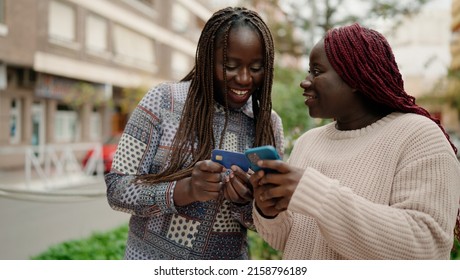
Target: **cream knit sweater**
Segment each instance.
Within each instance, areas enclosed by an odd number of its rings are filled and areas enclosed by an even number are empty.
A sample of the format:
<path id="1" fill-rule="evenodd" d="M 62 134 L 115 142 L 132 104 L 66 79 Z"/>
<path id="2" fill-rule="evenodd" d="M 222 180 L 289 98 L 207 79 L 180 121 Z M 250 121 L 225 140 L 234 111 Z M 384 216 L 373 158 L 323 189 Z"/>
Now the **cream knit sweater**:
<path id="1" fill-rule="evenodd" d="M 273 219 L 265 219 L 254 209 L 254 221 L 260 235 L 274 248 L 283 251 L 283 259 L 449 259 L 453 241 L 453 230 L 459 205 L 460 189 L 460 168 L 459 163 L 443 133 L 434 122 L 425 117 L 414 114 L 393 113 L 367 127 L 352 131 L 338 131 L 333 123 L 308 131 L 297 140 L 288 162 L 292 165 L 306 169 L 290 202 L 288 209 Z"/>

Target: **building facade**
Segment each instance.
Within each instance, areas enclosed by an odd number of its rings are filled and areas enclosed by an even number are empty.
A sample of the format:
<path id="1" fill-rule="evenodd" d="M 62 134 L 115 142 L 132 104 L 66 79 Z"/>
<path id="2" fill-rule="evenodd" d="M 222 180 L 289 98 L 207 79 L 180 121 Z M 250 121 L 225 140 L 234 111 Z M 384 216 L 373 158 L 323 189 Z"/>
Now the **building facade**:
<path id="1" fill-rule="evenodd" d="M 211 16 L 211 11 L 205 8 L 206 1 L 192 0 L 175 0 L 169 1 L 147 0 L 0 0 L 0 148 L 103 141 L 106 137 L 123 130 L 127 117 L 121 108 L 128 89 L 146 89 L 162 81 L 179 79 L 189 72 L 193 66 L 197 40 L 206 20 Z M 0 167 L 21 165 L 21 158 L 8 158 L 0 153 Z"/>

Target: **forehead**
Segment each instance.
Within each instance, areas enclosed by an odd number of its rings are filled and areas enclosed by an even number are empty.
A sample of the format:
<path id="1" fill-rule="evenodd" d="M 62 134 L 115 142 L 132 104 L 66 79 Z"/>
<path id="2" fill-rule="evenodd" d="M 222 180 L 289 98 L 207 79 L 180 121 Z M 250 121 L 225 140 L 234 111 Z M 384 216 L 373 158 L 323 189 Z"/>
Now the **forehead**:
<path id="1" fill-rule="evenodd" d="M 255 45 L 259 45 L 263 44 L 263 42 L 262 38 L 257 30 L 251 27 L 247 26 L 236 26 L 238 27 L 231 28 L 229 32 L 228 39 L 228 44 L 231 45 L 237 43 L 235 44 Z"/>
<path id="2" fill-rule="evenodd" d="M 326 53 L 324 44 L 324 40 L 320 40 L 312 49 L 310 53 L 310 64 L 314 62 L 317 63 L 329 65 L 329 62 Z"/>
<path id="3" fill-rule="evenodd" d="M 237 23 L 229 28 L 227 36 L 227 45 L 234 43 L 252 43 L 250 44 L 256 43 L 263 44 L 263 39 L 260 33 L 255 26 L 248 22 L 244 24 L 241 23 Z M 223 32 L 218 32 L 220 33 L 216 36 L 215 45 L 217 49 L 223 47 L 225 35 Z"/>

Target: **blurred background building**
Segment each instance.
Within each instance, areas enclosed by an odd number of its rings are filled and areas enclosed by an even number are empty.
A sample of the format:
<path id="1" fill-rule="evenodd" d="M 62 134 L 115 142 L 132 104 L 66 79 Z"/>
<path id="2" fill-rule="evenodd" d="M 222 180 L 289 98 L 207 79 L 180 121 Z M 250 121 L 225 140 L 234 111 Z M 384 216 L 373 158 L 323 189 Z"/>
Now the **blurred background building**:
<path id="1" fill-rule="evenodd" d="M 170 1 L 148 0 L 0 0 L 0 148 L 21 146 L 101 141 L 106 137 L 123 130 L 128 114 L 122 110 L 124 94 L 129 89 L 145 89 L 163 81 L 181 78 L 191 70 L 199 34 L 206 20 L 211 16 L 211 11 L 205 5 L 207 1 L 195 0 L 174 0 Z M 22 165 L 23 158 L 18 157 L 6 158 L 0 154 L 0 167 Z"/>
<path id="2" fill-rule="evenodd" d="M 57 144 L 102 142 L 107 138 L 122 131 L 129 114 L 147 89 L 163 81 L 180 79 L 191 69 L 200 32 L 205 22 L 216 9 L 231 5 L 253 6 L 273 28 L 277 51 L 277 64 L 302 73 L 309 51 L 295 44 L 296 40 L 314 43 L 300 33 L 292 32 L 290 40 L 277 28 L 286 21 L 287 14 L 274 4 L 281 1 L 190 0 L 0 0 L 0 151 L 14 147 L 40 146 Z M 460 0 L 431 0 L 420 14 L 404 19 L 393 34 L 387 36 L 394 50 L 396 58 L 403 74 L 407 92 L 421 99 L 426 95 L 446 94 L 446 86 L 437 86 L 438 80 L 449 72 L 460 74 Z M 456 87 L 451 87 L 451 102 L 436 103 L 429 101 L 427 107 L 431 113 L 440 117 L 447 130 L 460 133 L 458 112 L 460 105 Z M 24 166 L 24 157 L 0 153 L 0 168 Z"/>
<path id="3" fill-rule="evenodd" d="M 454 101 L 449 108 L 451 112 L 450 123 L 452 124 L 450 128 L 458 136 L 460 135 L 460 123 L 459 119 L 460 103 L 460 0 L 452 0 L 452 8 L 451 12 L 452 18 L 450 27 L 452 32 L 451 37 L 450 51 L 451 55 L 450 71 L 452 76 L 454 77 L 453 82 L 451 79 L 451 84 L 454 83 L 451 87 L 452 95 L 455 97 L 451 99 L 455 100 Z M 458 142 L 457 142 L 460 146 L 460 137 L 457 136 Z"/>

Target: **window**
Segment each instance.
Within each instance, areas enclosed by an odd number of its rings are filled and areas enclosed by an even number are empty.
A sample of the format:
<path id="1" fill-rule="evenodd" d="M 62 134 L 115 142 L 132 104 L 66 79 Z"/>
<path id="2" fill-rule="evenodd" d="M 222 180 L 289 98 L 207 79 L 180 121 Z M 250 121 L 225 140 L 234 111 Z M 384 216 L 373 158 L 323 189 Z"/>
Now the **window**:
<path id="1" fill-rule="evenodd" d="M 78 119 L 77 112 L 68 110 L 59 110 L 59 106 L 55 116 L 55 141 L 59 143 L 67 143 L 75 141 L 78 137 Z"/>
<path id="2" fill-rule="evenodd" d="M 5 24 L 5 0 L 0 0 L 0 24 Z"/>
<path id="3" fill-rule="evenodd" d="M 187 31 L 190 24 L 190 15 L 189 11 L 182 6 L 178 4 L 174 4 L 172 8 L 172 12 L 171 23 L 173 29 L 177 32 L 183 33 Z"/>
<path id="4" fill-rule="evenodd" d="M 181 53 L 177 52 L 173 52 L 171 57 L 172 77 L 175 79 L 182 79 L 191 69 L 190 62 L 190 58 L 187 56 Z"/>
<path id="5" fill-rule="evenodd" d="M 86 39 L 86 48 L 91 51 L 102 52 L 107 51 L 107 35 L 108 29 L 106 20 L 99 16 L 93 15 L 88 15 L 86 19 L 86 33 L 85 31 Z"/>
<path id="6" fill-rule="evenodd" d="M 90 118 L 90 134 L 89 136 L 91 141 L 97 141 L 101 140 L 102 128 L 101 118 L 100 113 L 96 111 L 97 112 L 92 112 Z"/>
<path id="7" fill-rule="evenodd" d="M 140 62 L 146 64 L 151 64 L 155 63 L 154 46 L 153 42 L 148 38 L 141 35 L 121 26 L 116 25 L 114 28 L 114 51 L 117 59 L 129 64 L 136 65 Z"/>
<path id="8" fill-rule="evenodd" d="M 50 4 L 48 27 L 49 37 L 55 40 L 67 42 L 72 42 L 76 41 L 76 14 L 74 9 L 70 6 L 60 2 L 56 1 L 51 1 Z"/>
<path id="9" fill-rule="evenodd" d="M 10 144 L 19 144 L 21 140 L 21 112 L 22 108 L 20 99 L 14 98 L 16 99 L 12 99 L 10 109 L 10 121 L 9 125 L 10 131 Z"/>
<path id="10" fill-rule="evenodd" d="M 8 34 L 8 29 L 6 25 L 6 13 L 5 4 L 5 0 L 0 0 L 0 36 L 4 36 Z"/>

